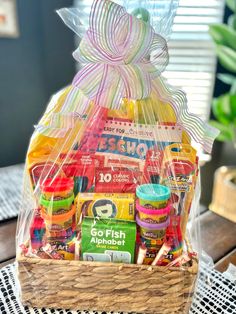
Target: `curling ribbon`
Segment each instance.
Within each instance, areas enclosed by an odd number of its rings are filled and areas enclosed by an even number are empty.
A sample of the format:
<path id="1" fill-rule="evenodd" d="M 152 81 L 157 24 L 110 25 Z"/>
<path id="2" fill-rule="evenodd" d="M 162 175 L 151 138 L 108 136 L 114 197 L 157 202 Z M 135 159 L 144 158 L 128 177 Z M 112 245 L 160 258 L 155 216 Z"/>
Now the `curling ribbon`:
<path id="1" fill-rule="evenodd" d="M 36 128 L 38 132 L 50 137 L 64 137 L 68 130 L 73 128 L 75 119 L 85 113 L 91 101 L 97 106 L 101 106 L 110 109 L 120 109 L 122 99 L 144 99 L 150 96 L 151 91 L 155 91 L 158 96 L 163 102 L 171 104 L 175 112 L 179 124 L 191 135 L 192 139 L 201 144 L 205 151 L 211 151 L 213 141 L 219 132 L 205 123 L 198 117 L 188 112 L 186 96 L 184 92 L 169 86 L 161 76 L 168 63 L 168 50 L 166 40 L 155 32 L 151 25 L 127 13 L 125 8 L 108 0 L 94 0 L 91 10 L 89 21 L 89 27 L 78 48 L 73 54 L 74 58 L 82 65 L 82 69 L 77 73 L 72 83 L 72 87 L 60 111 L 53 114 L 49 125 L 39 125 Z"/>

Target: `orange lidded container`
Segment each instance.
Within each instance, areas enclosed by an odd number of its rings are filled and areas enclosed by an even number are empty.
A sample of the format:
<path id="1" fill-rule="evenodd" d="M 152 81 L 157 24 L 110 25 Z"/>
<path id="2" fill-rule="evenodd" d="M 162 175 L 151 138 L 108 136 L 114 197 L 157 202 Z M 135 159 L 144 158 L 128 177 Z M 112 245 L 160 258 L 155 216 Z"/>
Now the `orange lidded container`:
<path id="1" fill-rule="evenodd" d="M 66 213 L 54 215 L 51 215 L 46 212 L 44 208 L 42 209 L 41 214 L 45 222 L 46 228 L 49 232 L 52 231 L 58 231 L 67 230 L 67 229 L 72 227 L 73 225 L 73 221 L 76 209 L 74 205 L 73 204 L 70 211 Z"/>

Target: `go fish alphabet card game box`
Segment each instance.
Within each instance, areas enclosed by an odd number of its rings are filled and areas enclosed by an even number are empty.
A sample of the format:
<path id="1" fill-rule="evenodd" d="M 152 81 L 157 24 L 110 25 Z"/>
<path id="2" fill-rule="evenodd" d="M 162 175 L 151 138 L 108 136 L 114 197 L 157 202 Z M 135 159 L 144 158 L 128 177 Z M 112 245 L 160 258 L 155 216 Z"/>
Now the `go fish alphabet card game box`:
<path id="1" fill-rule="evenodd" d="M 136 238 L 136 223 L 132 221 L 128 221 L 112 219 L 97 219 L 93 218 L 85 217 L 82 224 L 82 236 L 81 247 L 82 257 L 84 261 L 97 261 L 119 263 L 134 263 L 135 244 Z"/>

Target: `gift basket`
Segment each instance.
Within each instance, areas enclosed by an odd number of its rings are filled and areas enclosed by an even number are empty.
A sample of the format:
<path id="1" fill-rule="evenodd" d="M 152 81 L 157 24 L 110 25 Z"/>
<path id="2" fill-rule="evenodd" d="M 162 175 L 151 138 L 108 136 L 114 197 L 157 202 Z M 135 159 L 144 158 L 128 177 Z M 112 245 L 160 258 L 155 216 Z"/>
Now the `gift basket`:
<path id="1" fill-rule="evenodd" d="M 26 160 L 22 204 L 18 222 L 17 239 L 17 257 L 21 299 L 24 304 L 29 306 L 104 311 L 116 311 L 146 313 L 187 313 L 190 307 L 198 270 L 199 242 L 197 212 L 200 192 L 199 181 L 199 156 L 194 144 L 209 152 L 217 132 L 198 118 L 188 112 L 186 97 L 182 91 L 168 85 L 161 75 L 168 63 L 168 48 L 163 35 L 168 36 L 176 7 L 176 1 L 161 1 L 154 5 L 156 12 L 165 11 L 165 20 L 161 15 L 155 20 L 145 7 L 129 6 L 125 7 L 108 0 L 94 0 L 89 14 L 80 14 L 74 9 L 59 9 L 59 14 L 67 25 L 83 38 L 73 55 L 80 64 L 80 68 L 71 85 L 53 96 L 31 139 Z"/>

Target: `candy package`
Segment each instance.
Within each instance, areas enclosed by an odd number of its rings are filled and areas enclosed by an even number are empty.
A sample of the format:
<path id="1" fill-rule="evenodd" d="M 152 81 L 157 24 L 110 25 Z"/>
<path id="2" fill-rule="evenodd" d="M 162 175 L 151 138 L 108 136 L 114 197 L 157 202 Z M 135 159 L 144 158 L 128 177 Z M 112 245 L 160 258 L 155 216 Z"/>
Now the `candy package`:
<path id="1" fill-rule="evenodd" d="M 27 155 L 24 179 L 24 188 L 17 232 L 17 250 L 18 270 L 23 304 L 31 306 L 87 310 L 157 313 L 187 313 L 190 305 L 197 273 L 200 250 L 197 218 L 199 195 L 199 147 L 209 153 L 217 131 L 206 124 L 198 117 L 189 113 L 184 92 L 171 86 L 163 79 L 162 74 L 168 63 L 168 52 L 166 39 L 162 36 L 168 36 L 176 9 L 176 1 L 161 1 L 154 5 L 160 15 L 147 11 L 153 1 L 128 2 L 122 6 L 109 0 L 94 0 L 90 12 L 78 15 L 78 10 L 68 9 L 59 10 L 59 14 L 67 25 L 82 37 L 79 46 L 73 54 L 81 67 L 70 85 L 53 96 L 31 139 Z M 161 302 L 168 299 L 174 302 Z"/>

